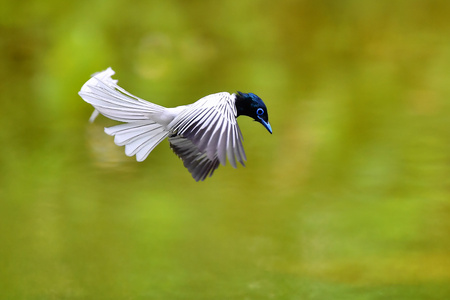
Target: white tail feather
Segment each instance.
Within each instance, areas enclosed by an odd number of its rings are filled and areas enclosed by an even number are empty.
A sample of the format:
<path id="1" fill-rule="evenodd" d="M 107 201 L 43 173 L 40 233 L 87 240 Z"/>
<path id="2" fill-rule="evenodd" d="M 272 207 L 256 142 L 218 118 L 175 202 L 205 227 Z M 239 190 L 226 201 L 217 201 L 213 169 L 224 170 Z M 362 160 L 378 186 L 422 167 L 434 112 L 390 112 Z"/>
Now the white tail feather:
<path id="1" fill-rule="evenodd" d="M 169 110 L 161 106 L 148 102 L 133 95 L 117 85 L 117 80 L 113 80 L 111 77 L 115 72 L 109 67 L 107 70 L 96 74 L 84 84 L 79 93 L 83 100 L 92 105 L 95 109 L 90 119 L 92 123 L 99 113 L 111 119 L 127 123 L 105 128 L 105 132 L 110 135 L 115 137 L 114 142 L 120 146 L 125 146 L 125 151 L 126 155 L 131 156 L 136 155 L 137 161 L 143 161 L 157 145 L 169 135 L 169 131 L 164 126 L 150 119 L 153 117 L 162 115 Z"/>
<path id="2" fill-rule="evenodd" d="M 157 145 L 169 135 L 169 132 L 163 126 L 148 120 L 146 121 L 141 121 L 113 126 L 114 127 L 105 128 L 105 132 L 110 135 L 115 137 L 114 142 L 119 146 L 125 145 L 125 154 L 128 156 L 136 155 L 137 161 L 143 161 Z"/>
<path id="3" fill-rule="evenodd" d="M 117 80 L 113 80 L 111 77 L 115 72 L 109 67 L 107 70 L 96 74 L 84 84 L 79 93 L 83 100 L 92 105 L 101 114 L 111 119 L 123 122 L 132 122 L 140 120 L 148 120 L 149 116 L 162 113 L 165 108 L 136 97 L 117 85 Z M 96 118 L 95 112 L 91 119 L 92 120 Z"/>

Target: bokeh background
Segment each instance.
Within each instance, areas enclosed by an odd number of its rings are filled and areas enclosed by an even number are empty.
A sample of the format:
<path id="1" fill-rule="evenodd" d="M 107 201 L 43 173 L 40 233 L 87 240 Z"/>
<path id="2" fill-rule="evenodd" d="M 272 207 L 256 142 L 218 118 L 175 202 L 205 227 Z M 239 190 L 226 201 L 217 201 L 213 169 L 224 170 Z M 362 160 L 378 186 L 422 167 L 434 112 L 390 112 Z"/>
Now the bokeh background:
<path id="1" fill-rule="evenodd" d="M 0 1 L 0 299 L 450 299 L 450 1 L 432 0 L 362 1 L 358 0 L 202 1 L 133 1 L 113 0 L 65 1 Z M 139 97 L 170 107 L 190 103 L 210 93 L 239 90 L 258 94 L 268 106 L 273 135 L 247 117 L 239 118 L 248 159 L 247 168 L 220 167 L 213 177 L 197 184 L 164 141 L 142 164 L 127 156 L 102 129 L 115 123 L 101 116 L 92 124 L 87 121 L 93 109 L 76 94 L 91 74 L 113 66 L 120 85 Z"/>

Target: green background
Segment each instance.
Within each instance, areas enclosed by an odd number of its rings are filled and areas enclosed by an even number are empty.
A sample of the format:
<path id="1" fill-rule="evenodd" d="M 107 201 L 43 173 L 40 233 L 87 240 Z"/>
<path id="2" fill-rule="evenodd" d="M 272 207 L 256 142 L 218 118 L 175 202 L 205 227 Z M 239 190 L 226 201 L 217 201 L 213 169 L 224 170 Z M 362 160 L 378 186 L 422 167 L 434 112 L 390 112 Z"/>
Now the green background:
<path id="1" fill-rule="evenodd" d="M 0 299 L 450 299 L 450 1 L 426 0 L 364 1 L 357 0 L 321 1 L 187 1 L 183 0 L 149 1 L 99 0 L 79 1 L 0 1 Z M 91 74 L 113 66 L 120 85 L 135 95 L 167 107 L 191 103 L 210 93 L 239 90 L 258 94 L 267 104 L 273 135 L 247 117 L 239 118 L 248 160 L 246 168 L 220 167 L 211 179 L 196 183 L 164 140 L 142 164 L 124 155 L 123 147 L 115 146 L 111 137 L 103 133 L 103 127 L 117 124 L 101 116 L 92 124 L 87 121 L 93 109 L 76 94 Z"/>

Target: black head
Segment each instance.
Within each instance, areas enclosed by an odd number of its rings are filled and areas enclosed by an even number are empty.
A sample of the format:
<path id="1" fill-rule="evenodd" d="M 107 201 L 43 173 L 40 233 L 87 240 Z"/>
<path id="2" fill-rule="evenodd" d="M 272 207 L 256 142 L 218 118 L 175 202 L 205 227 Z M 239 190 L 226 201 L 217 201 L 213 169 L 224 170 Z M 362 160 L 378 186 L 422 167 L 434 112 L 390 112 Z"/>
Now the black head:
<path id="1" fill-rule="evenodd" d="M 252 93 L 246 93 L 238 92 L 234 95 L 236 96 L 236 100 L 237 116 L 244 115 L 251 117 L 256 121 L 260 123 L 272 134 L 272 130 L 270 124 L 268 120 L 268 114 L 267 109 L 264 103 L 261 98 L 256 95 Z"/>

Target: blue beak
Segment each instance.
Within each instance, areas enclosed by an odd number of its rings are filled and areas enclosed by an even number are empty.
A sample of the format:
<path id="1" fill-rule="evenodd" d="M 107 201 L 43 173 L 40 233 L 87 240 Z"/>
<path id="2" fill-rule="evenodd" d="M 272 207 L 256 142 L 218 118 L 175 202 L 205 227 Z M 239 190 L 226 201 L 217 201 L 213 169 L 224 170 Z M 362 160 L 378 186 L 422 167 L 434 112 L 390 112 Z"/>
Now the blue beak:
<path id="1" fill-rule="evenodd" d="M 258 119 L 259 119 L 261 124 L 272 134 L 272 129 L 270 123 L 265 121 L 260 117 L 258 115 Z"/>

